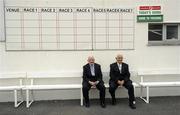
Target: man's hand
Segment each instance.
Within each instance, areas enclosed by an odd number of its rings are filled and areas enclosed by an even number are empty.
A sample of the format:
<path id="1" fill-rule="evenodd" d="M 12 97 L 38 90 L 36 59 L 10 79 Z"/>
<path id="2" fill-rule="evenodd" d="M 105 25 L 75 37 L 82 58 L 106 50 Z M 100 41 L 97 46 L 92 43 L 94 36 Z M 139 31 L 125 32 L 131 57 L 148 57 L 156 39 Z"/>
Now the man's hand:
<path id="1" fill-rule="evenodd" d="M 96 84 L 95 82 L 89 81 L 89 84 L 93 86 L 97 85 Z"/>
<path id="2" fill-rule="evenodd" d="M 96 85 L 100 82 L 98 81 L 96 81 L 95 84 Z"/>
<path id="3" fill-rule="evenodd" d="M 119 86 L 123 86 L 124 82 L 124 80 L 118 80 L 117 82 Z"/>
<path id="4" fill-rule="evenodd" d="M 89 84 L 93 86 L 91 87 L 96 87 L 96 85 L 100 82 L 98 81 L 94 81 L 96 82 L 89 81 Z"/>

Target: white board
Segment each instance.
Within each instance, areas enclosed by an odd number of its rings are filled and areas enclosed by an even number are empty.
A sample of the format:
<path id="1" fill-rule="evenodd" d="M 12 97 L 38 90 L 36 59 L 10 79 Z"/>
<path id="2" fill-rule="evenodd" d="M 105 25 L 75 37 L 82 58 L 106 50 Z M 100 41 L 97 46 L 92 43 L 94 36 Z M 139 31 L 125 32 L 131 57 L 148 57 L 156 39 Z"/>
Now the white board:
<path id="1" fill-rule="evenodd" d="M 18 6 L 5 6 L 6 36 L 6 50 L 74 50 L 102 50 L 134 49 L 134 21 L 135 23 L 134 14 L 134 8 L 107 8 L 85 7 L 38 7 L 32 6 L 24 7 Z"/>

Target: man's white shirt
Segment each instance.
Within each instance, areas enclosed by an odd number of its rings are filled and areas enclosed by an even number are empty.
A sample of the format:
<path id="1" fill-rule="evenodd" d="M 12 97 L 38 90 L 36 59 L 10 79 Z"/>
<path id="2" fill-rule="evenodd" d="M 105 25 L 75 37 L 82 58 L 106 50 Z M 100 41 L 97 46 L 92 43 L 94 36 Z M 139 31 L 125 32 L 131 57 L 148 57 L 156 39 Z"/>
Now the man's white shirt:
<path id="1" fill-rule="evenodd" d="M 122 64 L 117 63 L 120 73 L 122 72 Z"/>

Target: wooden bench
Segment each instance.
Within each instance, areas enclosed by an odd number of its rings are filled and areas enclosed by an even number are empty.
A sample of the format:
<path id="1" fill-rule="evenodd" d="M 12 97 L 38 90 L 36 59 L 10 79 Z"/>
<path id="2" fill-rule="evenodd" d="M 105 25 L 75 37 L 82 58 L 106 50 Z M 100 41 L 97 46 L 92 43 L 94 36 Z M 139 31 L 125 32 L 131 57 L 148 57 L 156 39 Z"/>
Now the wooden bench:
<path id="1" fill-rule="evenodd" d="M 142 71 L 138 71 L 138 76 L 140 76 L 140 83 L 139 83 L 141 87 L 141 94 L 140 98 L 146 102 L 147 103 L 149 103 L 149 95 L 150 97 L 149 92 L 150 92 L 149 89 L 151 87 L 173 87 L 180 86 L 180 81 L 177 81 L 177 79 L 173 81 L 172 80 L 170 81 L 159 81 L 157 78 L 156 81 L 144 81 L 144 77 L 148 76 L 152 76 L 151 80 L 152 79 L 154 79 L 153 75 L 154 76 L 157 76 L 159 79 L 159 76 L 164 76 L 162 77 L 169 76 L 179 76 L 180 78 L 180 71 L 176 70 L 140 70 Z M 146 88 L 146 98 L 143 97 L 143 88 Z"/>
<path id="2" fill-rule="evenodd" d="M 13 91 L 14 95 L 14 107 L 18 107 L 23 101 L 23 97 L 22 88 L 24 87 L 23 82 L 24 79 L 26 79 L 26 73 L 21 73 L 13 72 L 15 73 L 11 72 L 9 73 L 0 73 L 0 77 L 1 83 L 3 80 L 7 80 L 9 81 L 14 80 L 15 82 L 15 84 L 11 85 L 7 85 L 7 82 L 4 86 L 4 84 L 0 86 L 0 91 Z M 18 91 L 20 91 L 20 102 L 18 102 Z"/>

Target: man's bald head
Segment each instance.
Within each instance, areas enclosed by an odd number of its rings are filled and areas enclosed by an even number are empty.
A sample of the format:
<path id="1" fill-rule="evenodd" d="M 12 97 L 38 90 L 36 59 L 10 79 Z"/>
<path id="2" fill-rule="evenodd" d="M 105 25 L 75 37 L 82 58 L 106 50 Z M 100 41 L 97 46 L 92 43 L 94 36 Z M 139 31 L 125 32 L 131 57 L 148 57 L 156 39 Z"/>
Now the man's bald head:
<path id="1" fill-rule="evenodd" d="M 117 63 L 122 63 L 123 59 L 123 55 L 122 54 L 118 54 L 116 57 Z"/>
<path id="2" fill-rule="evenodd" d="M 95 60 L 94 56 L 89 56 L 87 60 L 89 64 L 90 63 L 91 64 L 95 62 Z"/>

